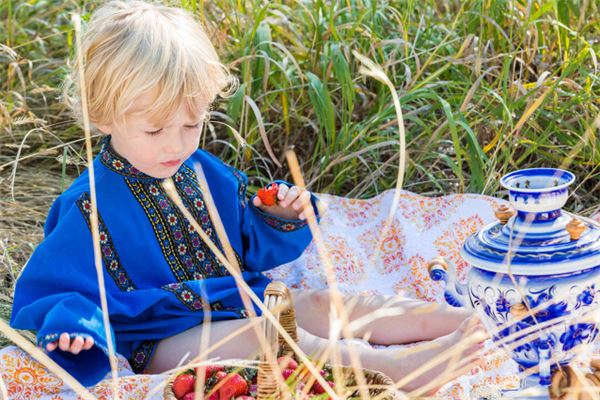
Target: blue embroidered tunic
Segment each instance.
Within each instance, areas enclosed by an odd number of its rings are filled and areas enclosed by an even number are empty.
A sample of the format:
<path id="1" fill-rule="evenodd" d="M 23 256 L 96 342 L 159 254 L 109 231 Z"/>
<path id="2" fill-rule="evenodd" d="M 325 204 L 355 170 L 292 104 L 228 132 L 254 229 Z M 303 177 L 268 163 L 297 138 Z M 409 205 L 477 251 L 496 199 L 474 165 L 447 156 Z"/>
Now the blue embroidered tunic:
<path id="1" fill-rule="evenodd" d="M 202 323 L 204 316 L 203 305 L 210 308 L 212 321 L 247 317 L 234 280 L 164 191 L 159 180 L 144 174 L 114 152 L 108 136 L 103 142 L 101 153 L 94 159 L 101 253 L 111 327 L 117 352 L 128 358 L 135 372 L 143 372 L 159 340 L 176 334 Z M 84 385 L 91 386 L 100 381 L 110 369 L 107 353 L 107 340 L 103 325 L 90 226 L 90 201 L 87 169 L 52 205 L 44 229 L 45 238 L 32 255 L 17 281 L 11 320 L 12 327 L 37 331 L 37 343 L 44 348 L 48 342 L 57 340 L 62 332 L 94 338 L 94 348 L 76 355 L 56 349 L 48 354 Z M 247 176 L 204 150 L 197 150 L 181 167 L 173 177 L 176 188 L 186 207 L 209 236 L 222 249 L 195 176 L 194 165 L 199 163 L 202 167 L 218 211 L 247 283 L 261 299 L 269 280 L 261 272 L 298 258 L 313 238 L 305 221 L 281 219 L 262 212 L 246 198 Z"/>

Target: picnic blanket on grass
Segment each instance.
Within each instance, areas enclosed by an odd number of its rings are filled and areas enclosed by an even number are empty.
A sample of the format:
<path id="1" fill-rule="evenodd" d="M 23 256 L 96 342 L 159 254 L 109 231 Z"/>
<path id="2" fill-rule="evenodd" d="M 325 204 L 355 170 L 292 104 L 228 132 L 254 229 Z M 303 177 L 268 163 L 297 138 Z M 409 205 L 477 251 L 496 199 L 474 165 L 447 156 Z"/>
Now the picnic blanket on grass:
<path id="1" fill-rule="evenodd" d="M 389 190 L 366 201 L 323 194 L 317 195 L 327 208 L 319 225 L 341 292 L 365 295 L 380 294 L 397 294 L 430 302 L 443 302 L 443 289 L 438 282 L 430 280 L 427 270 L 428 261 L 440 255 L 456 266 L 458 278 L 464 281 L 469 267 L 460 257 L 459 250 L 466 237 L 495 219 L 493 210 L 500 200 L 482 195 L 462 194 L 439 197 L 425 197 L 406 191 L 399 192 L 399 201 L 389 229 L 381 236 L 385 222 L 389 215 L 395 191 Z M 3 384 L 10 399 L 72 400 L 79 398 L 61 379 L 49 372 L 39 363 L 17 347 L 10 346 L 0 350 L 0 394 Z M 449 383 L 439 390 L 436 396 L 441 399 L 463 400 L 471 398 L 481 388 L 513 389 L 517 387 L 516 365 L 505 352 L 488 346 L 484 364 Z M 268 272 L 271 278 L 282 281 L 292 288 L 326 288 L 326 274 L 313 241 L 299 259 Z M 118 387 L 120 400 L 161 399 L 166 375 L 134 374 L 126 359 L 120 356 Z M 113 398 L 110 373 L 103 381 L 88 390 L 100 399 Z"/>

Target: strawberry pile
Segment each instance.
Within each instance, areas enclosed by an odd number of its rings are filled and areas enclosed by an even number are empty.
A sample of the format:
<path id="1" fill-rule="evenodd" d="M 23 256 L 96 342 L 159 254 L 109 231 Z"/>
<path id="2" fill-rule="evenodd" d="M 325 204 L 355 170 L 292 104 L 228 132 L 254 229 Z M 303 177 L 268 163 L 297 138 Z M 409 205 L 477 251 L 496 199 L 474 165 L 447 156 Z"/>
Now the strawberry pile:
<path id="1" fill-rule="evenodd" d="M 257 395 L 257 370 L 249 368 L 240 369 L 235 367 L 214 366 L 199 367 L 194 370 L 187 370 L 179 374 L 172 383 L 172 392 L 178 400 L 194 400 L 196 379 L 202 376 L 200 369 L 204 369 L 204 376 L 205 400 L 246 400 L 255 399 Z M 299 393 L 306 392 L 304 399 L 315 399 L 324 400 L 329 398 L 323 387 L 312 378 L 307 368 L 303 365 L 299 366 L 297 362 L 289 357 L 279 357 L 278 362 L 281 369 L 283 378 L 292 391 Z M 320 370 L 321 374 L 333 389 L 332 374 L 330 370 Z M 307 392 L 306 387 L 310 381 L 311 386 Z"/>
<path id="2" fill-rule="evenodd" d="M 194 370 L 187 370 L 177 376 L 173 382 L 172 389 L 173 393 L 178 400 L 194 400 L 196 379 L 202 375 L 202 369 L 204 369 L 204 385 L 207 395 L 204 397 L 208 400 L 222 400 L 237 399 L 246 400 L 255 398 L 247 395 L 252 391 L 256 392 L 256 370 L 248 369 L 238 370 L 235 368 L 215 365 L 213 366 L 199 367 Z"/>

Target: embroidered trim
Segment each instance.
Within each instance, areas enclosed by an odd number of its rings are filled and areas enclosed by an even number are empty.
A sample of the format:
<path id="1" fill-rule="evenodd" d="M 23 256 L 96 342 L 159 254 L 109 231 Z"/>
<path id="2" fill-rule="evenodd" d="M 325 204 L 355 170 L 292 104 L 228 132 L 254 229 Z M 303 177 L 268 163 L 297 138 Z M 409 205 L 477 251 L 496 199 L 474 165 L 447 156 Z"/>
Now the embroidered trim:
<path id="1" fill-rule="evenodd" d="M 223 252 L 223 247 L 218 239 L 201 191 L 199 187 L 195 172 L 188 165 L 183 165 L 179 172 L 175 174 L 174 179 L 176 183 L 176 188 L 186 207 L 192 214 L 203 230 L 217 246 Z M 188 228 L 188 232 L 194 249 L 201 248 L 196 251 L 196 261 L 200 263 L 207 276 L 228 276 L 229 274 L 225 266 L 220 263 L 219 261 L 192 226 L 186 221 Z"/>
<path id="2" fill-rule="evenodd" d="M 232 166 L 225 164 L 227 168 L 231 171 L 234 176 L 238 181 L 238 197 L 243 207 L 247 206 L 246 205 L 246 196 L 247 178 L 242 172 Z"/>
<path id="3" fill-rule="evenodd" d="M 164 256 L 177 281 L 196 280 L 219 276 L 229 276 L 227 269 L 215 256 L 185 217 L 169 198 L 162 186 L 155 182 L 148 183 L 126 178 L 126 183 L 144 210 L 154 230 Z M 194 216 L 202 228 L 218 247 L 223 249 L 219 242 L 194 173 L 186 164 L 173 177 L 176 189 L 180 195 L 186 207 Z M 236 252 L 238 263 L 242 265 L 241 259 Z"/>
<path id="4" fill-rule="evenodd" d="M 252 204 L 252 202 L 249 202 L 250 206 L 254 211 L 258 217 L 268 225 L 279 231 L 284 232 L 292 232 L 304 228 L 307 224 L 307 220 L 289 220 L 277 217 L 266 213 L 261 210 Z"/>
<path id="5" fill-rule="evenodd" d="M 137 288 L 127 273 L 121 262 L 109 232 L 102 218 L 98 212 L 99 233 L 101 253 L 104 266 L 106 270 L 120 290 L 127 292 L 135 290 Z M 89 193 L 84 192 L 76 202 L 76 203 L 82 214 L 91 233 L 91 224 L 90 220 L 91 212 L 91 202 Z"/>
<path id="6" fill-rule="evenodd" d="M 146 340 L 136 348 L 128 360 L 133 371 L 137 374 L 143 373 L 151 358 L 158 344 L 158 340 Z"/>
<path id="7" fill-rule="evenodd" d="M 45 346 L 47 343 L 57 341 L 60 336 L 60 334 L 56 333 L 51 333 L 53 334 L 48 334 L 38 341 L 38 346 Z"/>
<path id="8" fill-rule="evenodd" d="M 173 283 L 162 286 L 163 289 L 168 291 L 172 293 L 189 309 L 193 311 L 198 311 L 203 309 L 203 304 L 206 306 L 202 299 L 189 285 L 184 282 L 176 282 L 178 283 Z"/>
<path id="9" fill-rule="evenodd" d="M 159 185 L 152 184 L 147 187 L 141 182 L 129 179 L 124 179 L 132 192 L 144 210 L 152 226 L 163 254 L 173 274 L 178 281 L 182 281 L 194 279 L 201 279 L 204 277 L 200 271 L 193 271 L 194 264 L 189 254 L 184 235 L 185 232 L 181 229 L 180 224 L 181 217 L 172 208 L 169 201 Z M 180 252 L 181 254 L 188 257 L 179 257 Z M 153 199 L 156 195 L 160 199 Z M 160 210 L 164 207 L 167 211 Z M 192 275 L 197 272 L 196 277 Z"/>
<path id="10" fill-rule="evenodd" d="M 212 311 L 223 311 L 224 309 L 221 302 L 219 301 L 214 302 L 207 305 L 203 300 L 201 296 L 196 293 L 186 282 L 177 282 L 162 286 L 163 289 L 172 293 L 185 305 L 192 311 L 199 311 L 203 310 L 203 304 L 208 307 Z"/>
<path id="11" fill-rule="evenodd" d="M 183 165 L 179 172 L 175 175 L 176 187 L 188 210 L 190 210 L 196 221 L 198 221 L 204 231 L 222 252 L 223 249 L 215 230 L 208 211 L 205 205 L 203 195 L 199 186 L 196 174 L 189 166 Z M 204 243 L 201 238 L 189 223 L 188 225 L 192 242 L 196 248 L 201 242 L 203 249 L 209 258 L 197 259 L 203 264 L 204 270 L 213 269 L 215 265 L 219 265 L 218 272 L 222 276 L 228 276 L 230 275 L 226 268 L 217 258 Z M 238 253 L 234 251 L 235 256 L 243 271 L 244 270 L 242 261 Z"/>
<path id="12" fill-rule="evenodd" d="M 150 176 L 140 171 L 127 161 L 127 160 L 116 153 L 110 144 L 111 136 L 107 136 L 101 140 L 101 149 L 99 155 L 100 160 L 106 167 L 115 172 L 126 177 L 151 181 L 158 181 L 158 179 Z"/>

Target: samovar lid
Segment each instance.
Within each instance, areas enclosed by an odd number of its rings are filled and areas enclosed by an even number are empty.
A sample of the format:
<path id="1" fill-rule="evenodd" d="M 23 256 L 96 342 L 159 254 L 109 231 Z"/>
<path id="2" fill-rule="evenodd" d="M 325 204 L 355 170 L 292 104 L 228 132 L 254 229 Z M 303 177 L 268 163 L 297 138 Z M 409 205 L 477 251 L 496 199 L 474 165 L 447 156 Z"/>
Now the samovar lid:
<path id="1" fill-rule="evenodd" d="M 461 256 L 474 267 L 493 272 L 510 273 L 517 275 L 557 275 L 581 271 L 600 265 L 600 228 L 594 221 L 565 212 L 562 208 L 568 199 L 568 186 L 574 182 L 575 177 L 571 172 L 560 169 L 548 168 L 534 168 L 515 171 L 504 176 L 501 180 L 501 185 L 509 190 L 509 200 L 512 207 L 505 205 L 495 212 L 500 221 L 491 223 L 478 232 L 468 237 L 462 248 Z"/>

